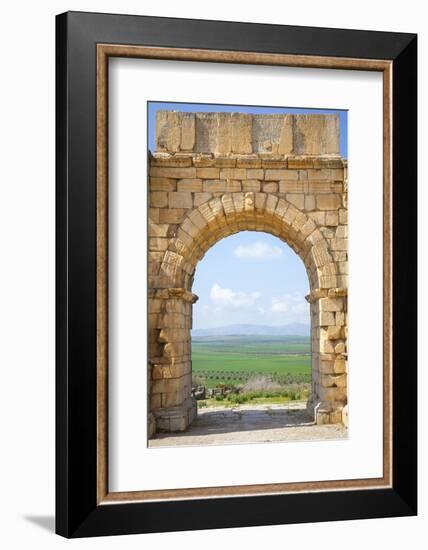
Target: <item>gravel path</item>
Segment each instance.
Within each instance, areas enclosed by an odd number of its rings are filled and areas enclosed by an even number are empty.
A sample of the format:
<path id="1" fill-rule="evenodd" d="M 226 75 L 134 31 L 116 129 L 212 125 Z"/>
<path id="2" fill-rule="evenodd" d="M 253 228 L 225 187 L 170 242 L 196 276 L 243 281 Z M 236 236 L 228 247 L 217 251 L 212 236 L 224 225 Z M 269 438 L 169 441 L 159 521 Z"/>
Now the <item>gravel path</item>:
<path id="1" fill-rule="evenodd" d="M 153 439 L 149 440 L 149 447 L 220 445 L 235 443 L 248 443 L 329 440 L 343 439 L 347 437 L 347 429 L 341 425 L 315 425 L 312 418 L 307 412 L 304 403 L 295 403 L 288 405 L 252 405 L 240 406 L 232 409 L 228 408 L 212 407 L 203 408 L 198 411 L 198 416 L 186 432 L 171 434 L 157 434 Z"/>

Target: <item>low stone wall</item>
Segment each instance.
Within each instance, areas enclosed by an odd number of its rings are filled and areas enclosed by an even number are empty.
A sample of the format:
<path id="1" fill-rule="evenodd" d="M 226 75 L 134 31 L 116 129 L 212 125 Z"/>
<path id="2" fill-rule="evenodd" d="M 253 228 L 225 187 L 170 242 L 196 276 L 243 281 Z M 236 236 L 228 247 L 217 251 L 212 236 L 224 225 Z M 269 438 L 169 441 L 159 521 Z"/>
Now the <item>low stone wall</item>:
<path id="1" fill-rule="evenodd" d="M 264 231 L 277 236 L 292 247 L 306 266 L 311 291 L 307 298 L 311 305 L 313 398 L 311 404 L 318 423 L 342 422 L 342 411 L 347 403 L 347 277 L 348 270 L 346 161 L 339 156 L 338 116 L 330 115 L 245 115 L 233 113 L 181 113 L 160 111 L 157 118 L 157 152 L 149 156 L 149 355 L 151 430 L 170 431 L 184 430 L 196 415 L 195 403 L 191 396 L 191 360 L 190 337 L 192 306 L 197 298 L 191 291 L 196 266 L 207 250 L 222 238 L 242 230 Z"/>

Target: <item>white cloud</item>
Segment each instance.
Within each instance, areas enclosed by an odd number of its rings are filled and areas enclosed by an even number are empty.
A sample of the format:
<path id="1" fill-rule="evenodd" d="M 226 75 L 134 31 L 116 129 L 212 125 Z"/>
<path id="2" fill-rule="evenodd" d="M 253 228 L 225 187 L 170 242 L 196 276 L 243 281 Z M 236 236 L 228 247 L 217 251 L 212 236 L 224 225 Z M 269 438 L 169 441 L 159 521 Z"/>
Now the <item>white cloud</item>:
<path id="1" fill-rule="evenodd" d="M 234 251 L 235 256 L 242 259 L 279 259 L 282 255 L 282 248 L 268 244 L 261 241 L 255 241 L 254 243 L 247 245 L 239 245 Z"/>
<path id="2" fill-rule="evenodd" d="M 282 296 L 277 296 L 279 297 L 273 297 L 272 300 L 271 311 L 274 312 L 285 312 L 289 311 L 290 306 L 289 305 L 289 301 L 286 297 Z"/>
<path id="3" fill-rule="evenodd" d="M 212 301 L 218 309 L 239 309 L 254 306 L 257 300 L 262 295 L 258 292 L 247 293 L 240 291 L 234 291 L 229 288 L 223 288 L 216 282 L 212 287 L 210 293 L 210 297 Z"/>
<path id="4" fill-rule="evenodd" d="M 289 317 L 295 316 L 296 320 L 300 319 L 307 316 L 309 312 L 309 305 L 303 296 L 297 293 L 287 294 L 279 296 L 272 297 L 271 304 L 271 311 L 274 313 L 287 313 Z"/>

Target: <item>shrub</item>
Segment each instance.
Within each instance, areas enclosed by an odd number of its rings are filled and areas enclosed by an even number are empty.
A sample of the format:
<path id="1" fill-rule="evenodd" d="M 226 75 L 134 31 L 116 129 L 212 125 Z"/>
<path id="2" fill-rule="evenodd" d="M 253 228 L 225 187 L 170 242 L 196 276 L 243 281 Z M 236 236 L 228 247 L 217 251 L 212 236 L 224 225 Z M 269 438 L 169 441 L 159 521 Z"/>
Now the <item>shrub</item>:
<path id="1" fill-rule="evenodd" d="M 241 394 L 229 394 L 227 398 L 229 402 L 237 404 L 240 404 L 248 402 L 249 399 L 247 395 Z"/>
<path id="2" fill-rule="evenodd" d="M 194 386 L 195 387 L 204 385 L 205 381 L 205 380 L 202 376 L 198 375 L 193 375 L 192 378 L 192 386 Z"/>
<path id="3" fill-rule="evenodd" d="M 264 376 L 255 376 L 248 379 L 246 383 L 243 387 L 243 391 L 246 392 L 261 391 L 276 390 L 280 388 L 278 382 L 274 381 L 271 377 L 263 375 Z"/>

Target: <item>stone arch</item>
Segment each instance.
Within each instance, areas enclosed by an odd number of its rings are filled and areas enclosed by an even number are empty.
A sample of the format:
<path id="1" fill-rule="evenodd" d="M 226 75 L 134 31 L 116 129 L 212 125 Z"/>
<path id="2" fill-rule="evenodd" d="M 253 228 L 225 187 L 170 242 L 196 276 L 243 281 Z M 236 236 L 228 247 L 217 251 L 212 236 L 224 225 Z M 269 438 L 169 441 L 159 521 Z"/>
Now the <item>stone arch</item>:
<path id="1" fill-rule="evenodd" d="M 189 213 L 178 227 L 162 260 L 160 267 L 160 275 L 164 278 L 163 283 L 170 287 L 184 288 L 190 291 L 196 266 L 208 250 L 221 239 L 243 230 L 263 231 L 276 236 L 291 247 L 304 263 L 308 276 L 311 290 L 322 288 L 337 288 L 337 267 L 331 255 L 327 241 L 317 225 L 311 218 L 284 199 L 269 193 L 239 192 L 237 193 L 226 193 L 203 204 Z"/>
<path id="2" fill-rule="evenodd" d="M 343 420 L 347 410 L 347 208 L 346 162 L 338 154 L 338 124 L 333 115 L 294 115 L 267 117 L 263 115 L 208 114 L 177 114 L 158 117 L 158 145 L 161 151 L 150 157 L 149 199 L 149 261 L 148 266 L 150 431 L 184 431 L 196 415 L 196 404 L 191 395 L 191 355 L 190 336 L 193 304 L 198 298 L 191 292 L 196 266 L 210 247 L 222 239 L 243 230 L 264 231 L 276 236 L 289 245 L 303 261 L 309 279 L 310 293 L 306 298 L 310 304 L 311 316 L 312 370 L 313 393 L 311 404 L 317 423 L 335 423 Z M 271 153 L 259 148 L 266 146 L 266 135 L 279 140 L 277 145 L 271 141 Z M 298 156 L 293 152 L 293 131 L 298 131 Z M 288 146 L 282 139 L 288 135 Z M 314 134 L 317 142 L 309 142 Z"/>

